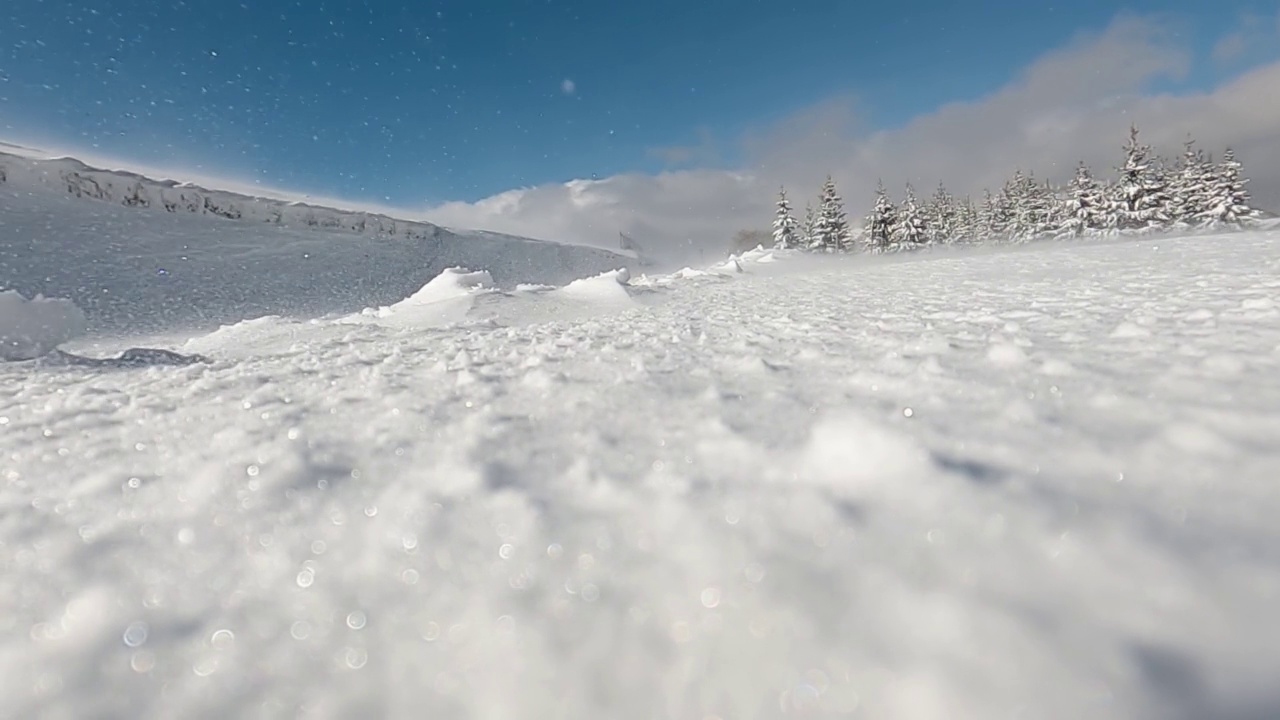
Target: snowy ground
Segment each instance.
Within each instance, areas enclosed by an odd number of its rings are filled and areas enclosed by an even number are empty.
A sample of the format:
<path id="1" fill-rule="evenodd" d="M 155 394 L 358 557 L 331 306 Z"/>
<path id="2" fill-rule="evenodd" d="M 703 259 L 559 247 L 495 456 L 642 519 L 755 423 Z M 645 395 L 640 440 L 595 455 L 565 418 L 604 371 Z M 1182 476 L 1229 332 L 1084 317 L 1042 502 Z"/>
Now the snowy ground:
<path id="1" fill-rule="evenodd" d="M 0 364 L 0 514 L 0 715 L 13 717 L 866 718 L 1146 718 L 1256 720 L 1280 716 L 1280 487 L 1280 232 L 877 260 L 743 262 L 745 271 L 620 284 L 611 276 L 565 288 L 495 292 L 481 276 L 451 273 L 415 302 L 311 322 L 271 319 L 242 323 L 171 348 L 210 356 L 212 364 L 107 371 L 28 362 Z"/>

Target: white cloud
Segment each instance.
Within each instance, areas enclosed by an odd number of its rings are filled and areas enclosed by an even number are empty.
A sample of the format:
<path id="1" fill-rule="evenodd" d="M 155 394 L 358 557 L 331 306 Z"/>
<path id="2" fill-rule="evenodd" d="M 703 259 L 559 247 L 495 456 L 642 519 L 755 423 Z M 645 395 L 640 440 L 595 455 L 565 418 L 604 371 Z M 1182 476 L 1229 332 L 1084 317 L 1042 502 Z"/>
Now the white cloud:
<path id="1" fill-rule="evenodd" d="M 1234 63 L 1246 58 L 1252 52 L 1258 49 L 1267 49 L 1274 45 L 1280 32 L 1280 11 L 1271 18 L 1251 12 L 1244 12 L 1238 17 L 1236 29 L 1220 38 L 1213 48 L 1211 57 L 1218 64 Z"/>
<path id="2" fill-rule="evenodd" d="M 1114 166 L 1129 123 L 1137 122 L 1147 141 L 1172 154 L 1189 132 L 1213 153 L 1230 143 L 1245 161 L 1259 205 L 1280 211 L 1280 102 L 1280 63 L 1255 68 L 1206 93 L 1175 95 L 1147 92 L 1153 80 L 1182 78 L 1193 60 L 1161 18 L 1121 16 L 1102 32 L 1081 36 L 1064 47 L 1044 55 L 999 91 L 974 101 L 945 105 L 898 128 L 870 132 L 860 126 L 853 97 L 836 98 L 799 113 L 781 123 L 749 134 L 742 142 L 749 161 L 742 171 L 686 170 L 655 175 L 629 174 L 601 180 L 515 190 L 475 203 L 451 203 L 426 211 L 427 219 L 454 226 L 477 227 L 597 245 L 614 245 L 621 230 L 674 259 L 721 252 L 736 229 L 767 226 L 777 184 L 788 183 L 799 206 L 829 171 L 836 177 L 852 212 L 862 212 L 879 177 L 894 189 L 911 180 L 927 193 L 941 179 L 956 193 L 975 193 L 1000 184 L 1016 166 L 1033 170 L 1041 177 L 1065 179 L 1081 159 L 1102 173 Z"/>
<path id="3" fill-rule="evenodd" d="M 1248 48 L 1248 37 L 1244 31 L 1237 31 L 1224 36 L 1216 43 L 1212 52 L 1212 57 L 1216 62 L 1223 63 L 1232 61 L 1242 56 Z"/>

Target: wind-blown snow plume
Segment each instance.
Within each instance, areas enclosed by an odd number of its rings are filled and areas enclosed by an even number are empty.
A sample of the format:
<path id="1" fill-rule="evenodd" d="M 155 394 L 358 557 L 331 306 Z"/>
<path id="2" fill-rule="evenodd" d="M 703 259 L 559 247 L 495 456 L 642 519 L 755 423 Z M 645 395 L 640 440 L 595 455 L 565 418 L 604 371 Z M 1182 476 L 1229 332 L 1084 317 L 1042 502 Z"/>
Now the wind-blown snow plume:
<path id="1" fill-rule="evenodd" d="M 39 296 L 29 300 L 15 291 L 0 291 L 0 360 L 8 361 L 33 359 L 49 353 L 62 344 L 79 336 L 85 332 L 87 325 L 85 314 L 73 303 L 64 299 L 49 299 Z"/>

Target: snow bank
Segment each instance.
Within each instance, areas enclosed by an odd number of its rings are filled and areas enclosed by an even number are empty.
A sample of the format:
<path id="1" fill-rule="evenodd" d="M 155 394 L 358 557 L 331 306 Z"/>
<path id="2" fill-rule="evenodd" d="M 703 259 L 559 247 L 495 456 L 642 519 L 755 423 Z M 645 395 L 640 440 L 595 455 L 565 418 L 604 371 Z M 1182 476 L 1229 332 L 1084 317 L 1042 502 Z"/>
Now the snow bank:
<path id="1" fill-rule="evenodd" d="M 85 314 L 70 300 L 45 298 L 38 295 L 30 301 L 15 291 L 0 291 L 0 360 L 11 361 L 32 359 L 51 352 L 59 345 L 83 334 L 88 326 Z"/>

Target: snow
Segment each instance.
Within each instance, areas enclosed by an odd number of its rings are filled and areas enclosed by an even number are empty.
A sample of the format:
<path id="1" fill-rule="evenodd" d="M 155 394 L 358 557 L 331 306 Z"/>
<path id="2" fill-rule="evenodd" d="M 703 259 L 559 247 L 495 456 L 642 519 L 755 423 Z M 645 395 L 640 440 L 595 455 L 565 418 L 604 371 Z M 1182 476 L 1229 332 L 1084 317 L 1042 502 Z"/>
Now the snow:
<path id="1" fill-rule="evenodd" d="M 1280 309 L 1280 232 L 862 258 L 757 251 L 736 258 L 742 271 L 632 279 L 592 269 L 568 287 L 489 291 L 442 267 L 395 298 L 363 305 L 392 307 L 437 276 L 448 302 L 469 300 L 461 319 L 429 327 L 339 322 L 343 315 L 262 317 L 175 346 L 209 362 L 128 370 L 11 363 L 0 366 L 0 598 L 0 692 L 15 717 L 492 717 L 1259 718 L 1279 715 L 1280 599 Z"/>
<path id="2" fill-rule="evenodd" d="M 52 299 L 39 296 L 29 300 L 14 290 L 2 290 L 0 294 L 0 361 L 27 360 L 46 354 L 61 344 L 77 337 L 85 332 L 87 323 L 84 313 L 70 301 L 63 299 Z"/>

